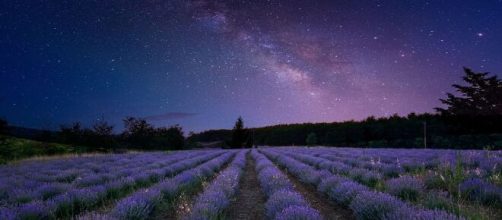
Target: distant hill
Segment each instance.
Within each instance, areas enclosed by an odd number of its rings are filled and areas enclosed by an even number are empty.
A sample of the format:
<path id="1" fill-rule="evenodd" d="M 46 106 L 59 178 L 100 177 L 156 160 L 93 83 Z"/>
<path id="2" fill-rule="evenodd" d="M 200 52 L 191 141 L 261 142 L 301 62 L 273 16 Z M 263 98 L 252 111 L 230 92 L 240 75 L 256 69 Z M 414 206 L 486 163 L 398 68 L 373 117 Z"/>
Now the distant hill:
<path id="1" fill-rule="evenodd" d="M 54 141 L 58 133 L 59 132 L 48 130 L 30 128 L 15 126 L 9 126 L 8 129 L 7 134 L 14 137 L 30 139 L 36 140 L 47 141 Z"/>

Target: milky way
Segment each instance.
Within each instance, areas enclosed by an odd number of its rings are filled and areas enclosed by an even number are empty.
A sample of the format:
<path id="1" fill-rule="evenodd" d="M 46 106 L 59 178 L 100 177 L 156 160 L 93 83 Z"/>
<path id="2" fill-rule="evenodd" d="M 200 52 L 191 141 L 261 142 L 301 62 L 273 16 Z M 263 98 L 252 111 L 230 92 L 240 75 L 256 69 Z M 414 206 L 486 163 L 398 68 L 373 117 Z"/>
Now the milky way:
<path id="1" fill-rule="evenodd" d="M 126 116 L 142 117 L 159 126 L 181 124 L 188 131 L 198 131 L 213 128 L 229 128 L 238 116 L 243 116 L 247 126 L 259 126 L 283 123 L 322 122 L 357 120 L 370 116 L 405 115 L 412 112 L 432 112 L 446 92 L 452 92 L 450 85 L 461 80 L 463 65 L 478 71 L 502 72 L 502 1 L 350 1 L 218 1 L 204 0 L 182 1 L 116 1 L 97 1 L 61 2 L 9 1 L 0 5 L 0 25 L 1 79 L 0 114 L 14 124 L 42 128 L 57 128 L 59 124 L 80 121 L 87 125 L 104 118 L 121 128 L 120 120 Z"/>

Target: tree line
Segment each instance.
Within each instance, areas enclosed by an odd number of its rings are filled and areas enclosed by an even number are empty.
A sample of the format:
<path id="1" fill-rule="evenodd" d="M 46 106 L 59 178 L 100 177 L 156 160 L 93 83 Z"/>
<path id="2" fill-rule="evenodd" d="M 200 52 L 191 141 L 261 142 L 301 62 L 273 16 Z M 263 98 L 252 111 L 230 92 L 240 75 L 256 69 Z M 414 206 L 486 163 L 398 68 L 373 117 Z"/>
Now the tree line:
<path id="1" fill-rule="evenodd" d="M 78 147 L 82 151 L 120 151 L 124 149 L 153 150 L 182 150 L 185 146 L 185 139 L 182 128 L 178 125 L 167 127 L 155 127 L 144 119 L 132 117 L 127 117 L 123 119 L 124 129 L 120 134 L 114 134 L 114 126 L 103 120 L 98 121 L 90 127 L 84 127 L 80 122 L 76 122 L 66 125 L 61 125 L 59 130 L 54 132 L 47 131 L 43 131 L 31 138 L 42 141 L 63 143 Z M 9 133 L 9 127 L 6 120 L 0 119 L 0 133 Z"/>
<path id="2" fill-rule="evenodd" d="M 288 124 L 248 129 L 239 128 L 238 124 L 243 118 L 239 118 L 233 130 L 213 130 L 191 135 L 188 140 L 193 143 L 223 140 L 228 147 L 240 147 L 245 145 L 241 144 L 235 144 L 234 140 L 237 132 L 247 136 L 239 138 L 240 143 L 245 143 L 249 142 L 255 145 L 281 146 L 290 145 L 311 145 L 373 147 L 409 147 L 454 148 L 481 148 L 502 149 L 502 81 L 497 76 L 486 73 L 477 73 L 465 67 L 463 79 L 466 85 L 453 84 L 456 94 L 448 93 L 446 98 L 439 100 L 446 106 L 436 108 L 436 113 L 417 114 L 413 113 L 406 116 L 393 115 L 389 117 L 376 118 L 372 116 L 360 121 L 353 121 L 326 123 L 318 123 Z"/>

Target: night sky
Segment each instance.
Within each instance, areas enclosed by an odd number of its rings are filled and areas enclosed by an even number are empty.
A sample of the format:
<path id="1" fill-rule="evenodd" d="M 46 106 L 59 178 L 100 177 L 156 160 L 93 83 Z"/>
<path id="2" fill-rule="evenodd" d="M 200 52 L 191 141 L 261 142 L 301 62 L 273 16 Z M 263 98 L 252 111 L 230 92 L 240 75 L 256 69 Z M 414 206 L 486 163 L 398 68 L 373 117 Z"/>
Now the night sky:
<path id="1" fill-rule="evenodd" d="M 451 84 L 461 82 L 463 65 L 477 71 L 502 73 L 502 0 L 435 0 L 347 1 L 331 0 L 237 1 L 198 0 L 90 1 L 58 1 L 14 0 L 0 2 L 0 114 L 12 124 L 36 128 L 57 129 L 60 124 L 80 121 L 87 125 L 103 119 L 116 125 L 117 131 L 122 128 L 121 120 L 126 116 L 143 117 L 159 127 L 180 124 L 186 132 L 218 128 L 231 128 L 237 117 L 243 116 L 246 126 L 252 127 L 284 123 L 341 121 L 376 116 L 405 115 L 411 112 L 433 112 L 447 92 L 452 92 Z"/>

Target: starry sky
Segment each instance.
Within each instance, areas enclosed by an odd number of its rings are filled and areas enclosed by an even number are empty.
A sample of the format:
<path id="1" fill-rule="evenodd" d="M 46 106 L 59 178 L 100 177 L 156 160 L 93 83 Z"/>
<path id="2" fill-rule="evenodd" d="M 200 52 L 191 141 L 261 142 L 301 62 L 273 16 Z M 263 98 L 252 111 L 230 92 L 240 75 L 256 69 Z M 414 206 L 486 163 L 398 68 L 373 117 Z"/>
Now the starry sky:
<path id="1" fill-rule="evenodd" d="M 0 114 L 12 124 L 36 128 L 56 129 L 60 126 L 77 120 L 88 126 L 98 120 L 106 120 L 121 130 L 124 116 L 142 117 L 158 126 L 182 125 L 186 132 L 218 128 L 231 128 L 236 118 L 243 116 L 246 126 L 253 127 L 283 123 L 326 122 L 364 119 L 369 116 L 405 115 L 411 112 L 433 112 L 447 92 L 452 92 L 451 84 L 460 83 L 463 65 L 477 71 L 502 73 L 502 0 L 465 1 L 457 0 L 356 0 L 283 0 L 167 0 L 48 1 L 34 0 L 12 0 L 0 2 Z"/>

